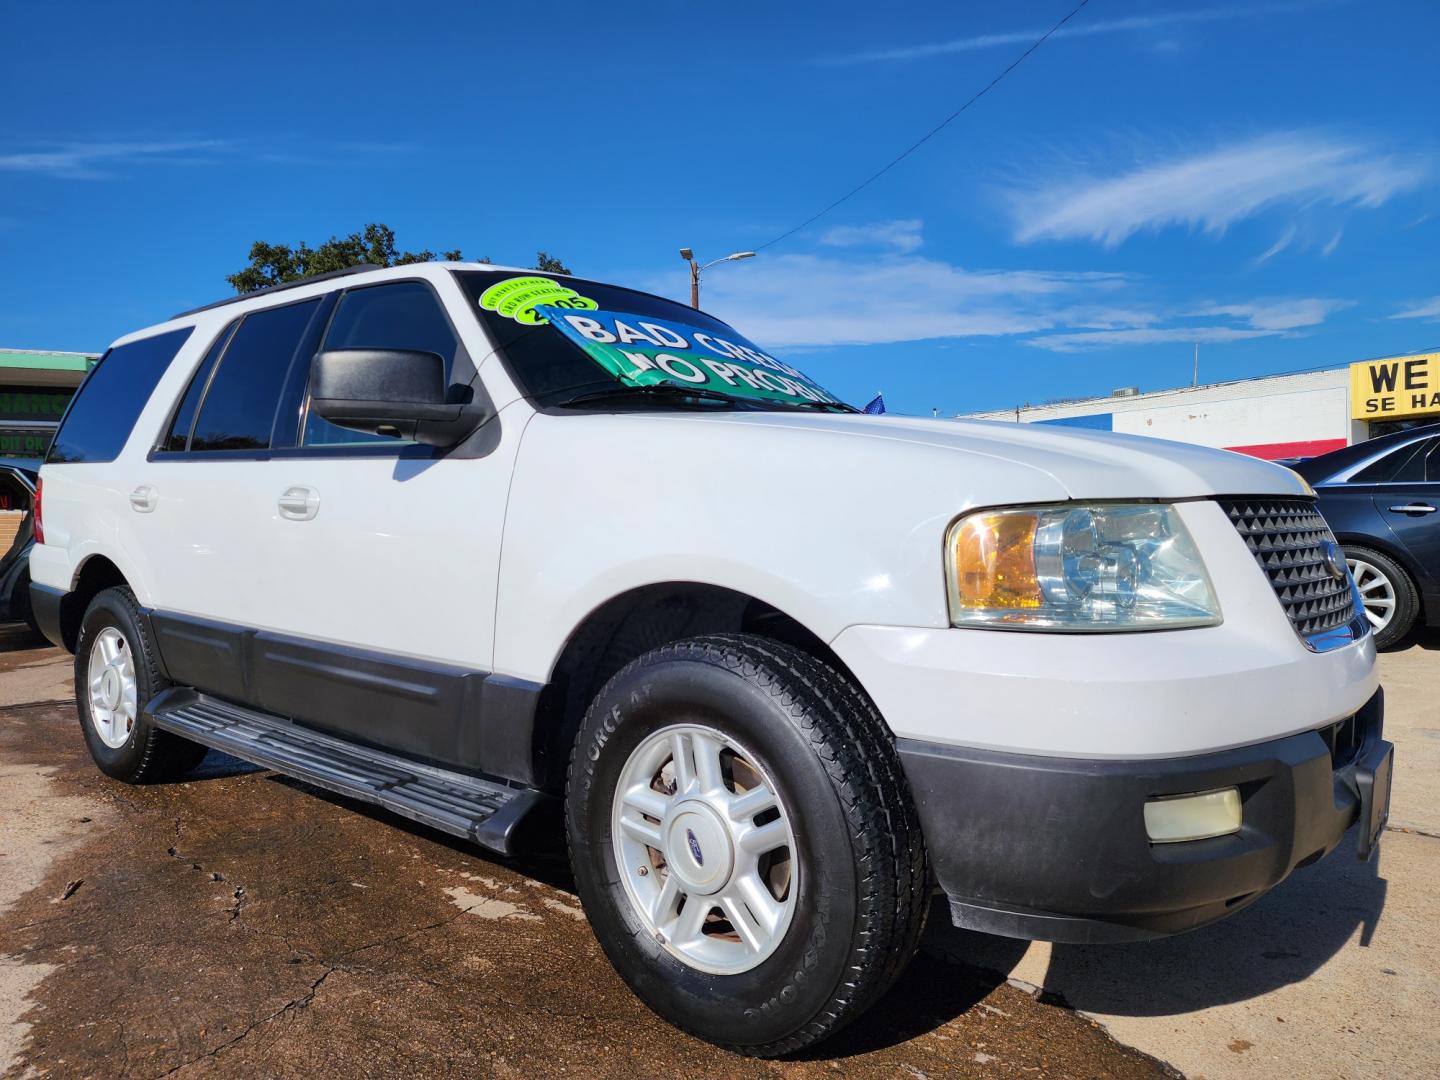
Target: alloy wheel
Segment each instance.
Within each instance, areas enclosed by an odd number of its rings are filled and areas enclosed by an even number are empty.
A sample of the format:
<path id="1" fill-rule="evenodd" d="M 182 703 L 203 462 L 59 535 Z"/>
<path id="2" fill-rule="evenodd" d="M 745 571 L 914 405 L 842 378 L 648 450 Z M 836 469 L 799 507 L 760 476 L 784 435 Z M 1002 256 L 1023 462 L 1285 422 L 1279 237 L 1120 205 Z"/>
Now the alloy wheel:
<path id="1" fill-rule="evenodd" d="M 130 738 L 138 713 L 138 695 L 133 651 L 121 631 L 113 627 L 104 627 L 97 636 L 91 649 L 87 669 L 91 723 L 103 744 L 112 749 L 123 747 Z"/>
<path id="2" fill-rule="evenodd" d="M 612 832 L 615 856 L 632 909 L 660 945 L 692 968 L 714 974 L 734 974 L 752 969 L 771 956 L 784 937 L 795 911 L 799 871 L 793 829 L 777 788 L 748 751 L 735 740 L 712 728 L 685 724 L 665 727 L 646 738 L 630 755 L 622 771 L 613 803 Z"/>

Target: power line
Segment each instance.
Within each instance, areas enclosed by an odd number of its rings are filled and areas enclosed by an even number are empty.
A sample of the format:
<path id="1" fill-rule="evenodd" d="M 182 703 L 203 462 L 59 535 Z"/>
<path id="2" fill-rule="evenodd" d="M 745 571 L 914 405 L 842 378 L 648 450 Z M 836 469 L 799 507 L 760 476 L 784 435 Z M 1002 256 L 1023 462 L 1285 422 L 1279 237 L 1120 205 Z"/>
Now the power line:
<path id="1" fill-rule="evenodd" d="M 812 224 L 848 200 L 882 176 L 942 130 L 995 87 L 1088 4 L 1089 0 L 1082 0 L 1079 4 L 1034 42 L 1020 55 L 981 89 L 926 134 L 873 174 L 820 211 L 785 232 L 754 249 L 760 251 L 784 240 Z"/>

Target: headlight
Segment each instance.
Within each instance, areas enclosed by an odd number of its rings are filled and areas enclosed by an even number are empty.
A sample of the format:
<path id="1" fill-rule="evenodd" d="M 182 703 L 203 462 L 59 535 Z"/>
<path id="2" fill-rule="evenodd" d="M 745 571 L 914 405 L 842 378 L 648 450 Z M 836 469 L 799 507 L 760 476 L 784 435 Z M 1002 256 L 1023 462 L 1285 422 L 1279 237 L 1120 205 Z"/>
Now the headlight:
<path id="1" fill-rule="evenodd" d="M 957 520 L 947 532 L 946 544 L 950 615 L 953 625 L 1078 631 L 1137 630 L 1217 625 L 1222 619 L 1204 565 L 1184 524 L 1172 506 L 1148 504 L 1075 504 L 976 512 Z"/>

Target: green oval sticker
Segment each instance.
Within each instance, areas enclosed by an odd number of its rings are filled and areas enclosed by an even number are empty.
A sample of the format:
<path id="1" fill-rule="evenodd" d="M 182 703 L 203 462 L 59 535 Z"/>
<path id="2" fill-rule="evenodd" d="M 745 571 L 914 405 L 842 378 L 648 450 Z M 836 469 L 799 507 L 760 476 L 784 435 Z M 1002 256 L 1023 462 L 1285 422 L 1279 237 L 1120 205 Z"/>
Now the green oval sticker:
<path id="1" fill-rule="evenodd" d="M 598 303 L 551 279 L 532 276 L 508 278 L 489 287 L 481 296 L 479 302 L 481 307 L 527 325 L 537 325 L 547 321 L 533 309 L 539 306 L 587 310 L 598 310 Z"/>

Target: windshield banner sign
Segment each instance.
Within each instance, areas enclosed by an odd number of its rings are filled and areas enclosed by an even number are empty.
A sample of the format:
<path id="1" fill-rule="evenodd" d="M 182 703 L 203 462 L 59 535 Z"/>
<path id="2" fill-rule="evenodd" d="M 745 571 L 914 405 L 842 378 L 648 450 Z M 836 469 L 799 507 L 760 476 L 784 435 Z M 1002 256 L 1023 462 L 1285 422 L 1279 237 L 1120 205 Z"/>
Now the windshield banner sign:
<path id="1" fill-rule="evenodd" d="M 838 400 L 799 371 L 766 354 L 733 332 L 723 337 L 700 328 L 668 320 L 602 310 L 579 312 L 543 305 L 534 309 L 607 371 L 626 385 L 639 386 L 662 384 L 687 386 L 749 399 L 828 402 Z"/>

